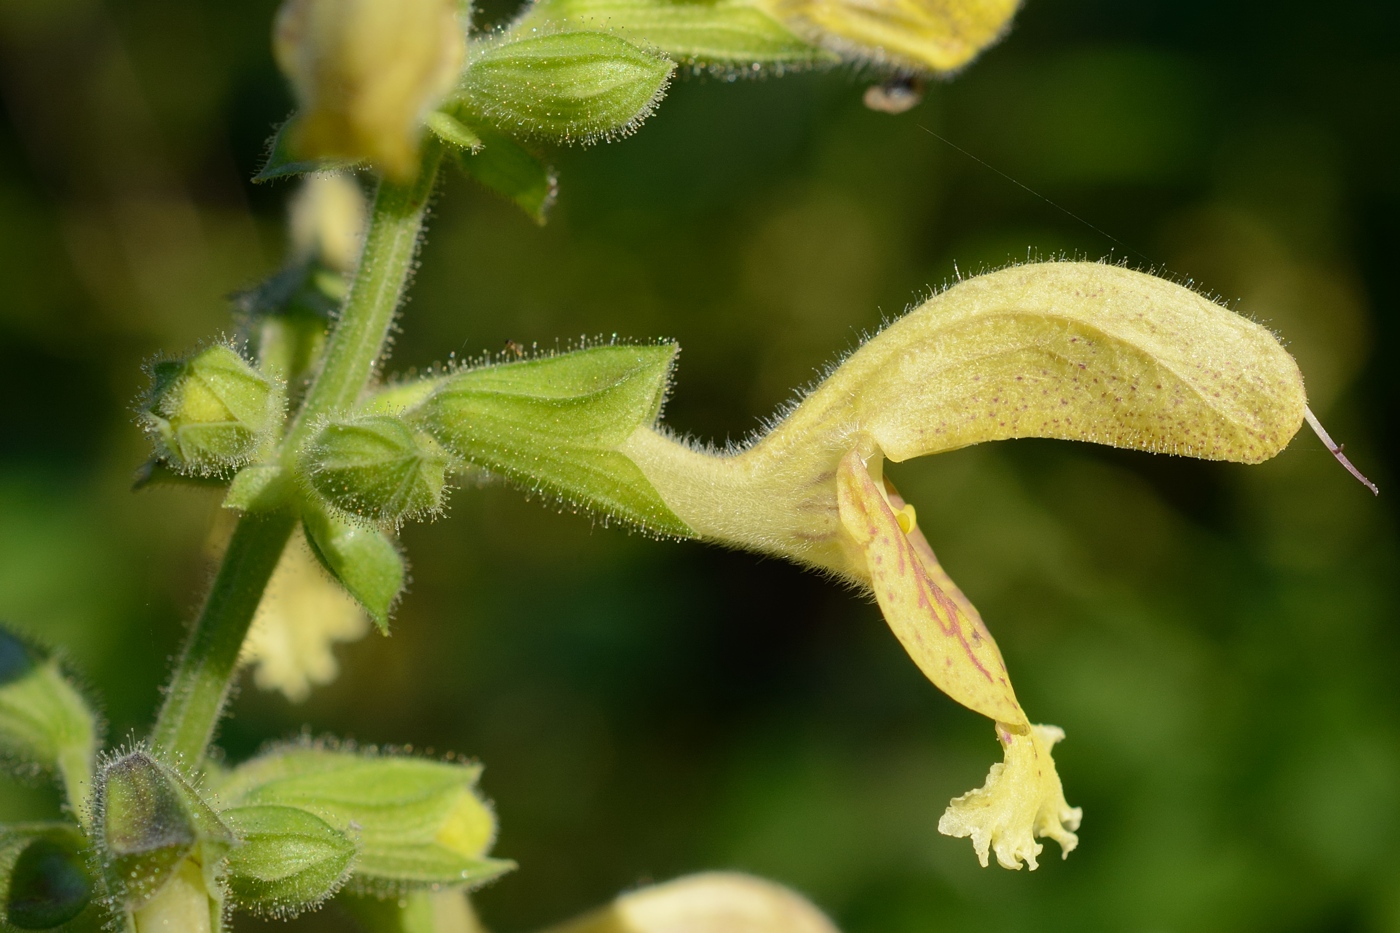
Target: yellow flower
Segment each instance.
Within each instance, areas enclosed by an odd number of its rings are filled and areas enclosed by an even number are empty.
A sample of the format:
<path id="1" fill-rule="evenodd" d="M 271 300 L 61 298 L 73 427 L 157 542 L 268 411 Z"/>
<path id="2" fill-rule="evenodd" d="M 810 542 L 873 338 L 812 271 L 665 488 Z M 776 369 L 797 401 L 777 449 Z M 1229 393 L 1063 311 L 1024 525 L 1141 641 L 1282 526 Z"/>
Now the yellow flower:
<path id="1" fill-rule="evenodd" d="M 688 876 L 621 895 L 608 906 L 551 929 L 547 933 L 717 933 L 839 933 L 818 909 L 799 895 L 779 885 L 754 876 L 730 872 L 713 872 Z"/>
<path id="2" fill-rule="evenodd" d="M 1064 735 L 1057 727 L 1033 725 L 1015 695 L 999 649 L 976 610 L 940 566 L 910 507 L 883 478 L 883 464 L 987 441 L 1032 436 L 1090 441 L 1131 448 L 1255 464 L 1281 451 L 1304 421 L 1305 397 L 1298 367 L 1269 332 L 1184 287 L 1118 267 L 1087 262 L 1023 265 L 965 281 L 919 306 L 846 359 L 774 429 L 743 451 L 723 455 L 691 447 L 651 427 L 640 429 L 619 449 L 638 465 L 676 516 L 704 539 L 784 556 L 871 588 L 888 624 L 925 676 L 954 700 L 993 720 L 1004 752 L 983 787 L 953 801 L 938 826 L 947 835 L 970 836 L 983 866 L 991 853 L 1007 868 L 1036 867 L 1041 836 L 1055 839 L 1066 854 L 1076 845 L 1080 811 L 1067 805 L 1050 751 Z"/>
<path id="3" fill-rule="evenodd" d="M 1021 0 L 757 0 L 757 5 L 813 43 L 845 56 L 917 71 L 949 72 L 961 68 L 1004 34 Z"/>
<path id="4" fill-rule="evenodd" d="M 395 180 L 410 180 L 417 172 L 418 150 L 424 117 L 455 82 L 465 54 L 465 37 L 457 18 L 457 0 L 286 0 L 278 15 L 274 35 L 274 52 L 278 65 L 290 81 L 300 106 L 291 147 L 302 158 L 366 160 Z"/>
<path id="5" fill-rule="evenodd" d="M 307 176 L 292 199 L 289 214 L 289 230 L 293 257 L 298 260 L 317 259 L 334 270 L 349 275 L 359 259 L 368 212 L 364 197 L 355 181 L 346 174 L 326 172 Z"/>
<path id="6" fill-rule="evenodd" d="M 307 699 L 313 686 L 328 684 L 336 678 L 339 668 L 332 650 L 336 643 L 358 640 L 369 631 L 369 622 L 361 608 L 318 564 L 299 531 L 289 543 L 269 583 L 243 648 L 243 662 L 254 665 L 253 680 L 263 690 L 279 690 L 293 703 Z"/>

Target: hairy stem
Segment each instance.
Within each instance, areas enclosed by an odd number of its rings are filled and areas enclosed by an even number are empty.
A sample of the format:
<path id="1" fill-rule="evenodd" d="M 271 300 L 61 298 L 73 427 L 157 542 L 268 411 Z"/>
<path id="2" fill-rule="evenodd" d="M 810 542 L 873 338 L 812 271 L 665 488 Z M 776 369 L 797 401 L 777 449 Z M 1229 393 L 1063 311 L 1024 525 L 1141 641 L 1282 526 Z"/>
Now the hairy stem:
<path id="1" fill-rule="evenodd" d="M 404 186 L 381 182 L 375 197 L 370 226 L 351 290 L 331 338 L 321 370 L 310 389 L 284 449 L 293 456 L 321 416 L 351 407 L 361 395 L 382 355 L 415 256 L 427 206 L 442 155 L 442 145 L 430 137 L 424 141 L 423 163 L 416 181 Z"/>
<path id="2" fill-rule="evenodd" d="M 185 647 L 156 724 L 152 742 L 159 753 L 193 767 L 198 764 L 210 739 L 236 669 L 242 644 L 266 586 L 298 519 L 293 511 L 283 510 L 268 514 L 246 514 L 236 527 L 213 585 Z"/>
<path id="3" fill-rule="evenodd" d="M 235 674 L 241 648 L 267 584 L 298 519 L 296 512 L 290 509 L 244 516 L 236 527 L 212 588 L 181 655 L 152 735 L 157 752 L 195 768 L 211 739 Z M 440 144 L 425 140 L 422 167 L 417 179 L 407 186 L 380 182 L 355 280 L 330 339 L 323 365 L 284 444 L 283 463 L 292 468 L 298 450 L 321 416 L 351 407 L 359 397 L 380 359 L 411 268 L 442 152 Z"/>

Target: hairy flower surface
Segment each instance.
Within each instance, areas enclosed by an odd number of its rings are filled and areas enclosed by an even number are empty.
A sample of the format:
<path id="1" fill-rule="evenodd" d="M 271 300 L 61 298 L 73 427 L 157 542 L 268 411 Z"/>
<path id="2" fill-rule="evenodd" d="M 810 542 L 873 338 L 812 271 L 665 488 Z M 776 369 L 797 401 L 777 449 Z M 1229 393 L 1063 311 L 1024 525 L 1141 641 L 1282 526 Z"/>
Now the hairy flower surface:
<path id="1" fill-rule="evenodd" d="M 278 14 L 274 35 L 274 51 L 278 65 L 290 81 L 300 106 L 292 146 L 301 158 L 366 160 L 394 179 L 405 180 L 416 174 L 418 149 L 425 115 L 454 84 L 465 54 L 465 37 L 457 19 L 457 0 L 287 0 Z"/>
<path id="2" fill-rule="evenodd" d="M 1255 464 L 1282 451 L 1304 421 L 1305 395 L 1298 367 L 1269 331 L 1177 284 L 1115 266 L 1092 263 L 1049 263 L 1016 267 L 967 280 L 925 302 L 850 355 L 772 430 L 744 450 L 724 454 L 693 448 L 652 427 L 641 428 L 619 449 L 638 465 L 672 512 L 701 538 L 782 556 L 832 573 L 871 589 L 889 626 L 924 674 L 954 700 L 994 720 L 1004 756 L 982 787 L 953 801 L 940 823 L 942 833 L 971 837 L 983 866 L 991 853 L 1007 868 L 1036 867 L 1041 836 L 1057 840 L 1066 854 L 1076 845 L 1080 811 L 1067 805 L 1050 753 L 1063 731 L 1031 723 L 1016 696 L 999 649 L 976 609 L 942 569 L 917 522 L 915 512 L 883 477 L 883 463 L 1014 437 L 1051 437 Z"/>
<path id="3" fill-rule="evenodd" d="M 760 0 L 759 6 L 814 43 L 841 55 L 918 71 L 949 72 L 964 66 L 1005 33 L 1021 0 Z"/>

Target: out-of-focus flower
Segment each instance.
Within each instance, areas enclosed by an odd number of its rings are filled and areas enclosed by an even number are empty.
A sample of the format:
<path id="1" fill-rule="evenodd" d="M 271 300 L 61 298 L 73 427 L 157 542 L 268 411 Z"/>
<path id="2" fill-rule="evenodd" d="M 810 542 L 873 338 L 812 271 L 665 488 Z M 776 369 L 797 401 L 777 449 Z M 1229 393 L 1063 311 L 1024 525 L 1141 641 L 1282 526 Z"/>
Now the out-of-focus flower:
<path id="1" fill-rule="evenodd" d="M 970 279 L 930 300 L 855 351 L 765 436 L 742 451 L 723 455 L 689 446 L 649 426 L 617 448 L 640 468 L 677 519 L 701 538 L 778 555 L 834 573 L 872 590 L 890 627 L 925 675 L 952 699 L 994 720 L 1005 761 L 993 766 L 984 786 L 953 801 L 938 826 L 947 835 L 970 836 L 983 866 L 992 852 L 1005 868 L 1036 867 L 1041 837 L 1054 838 L 1066 853 L 1076 846 L 1080 812 L 1066 803 L 1050 750 L 1064 735 L 1057 727 L 1033 725 L 1015 695 L 999 649 L 976 610 L 943 570 L 909 506 L 883 477 L 883 464 L 993 440 L 1033 435 L 1255 464 L 1282 451 L 1304 421 L 1305 395 L 1297 365 L 1269 332 L 1182 286 L 1118 267 L 1091 263 L 1052 263 L 1018 267 Z"/>
<path id="2" fill-rule="evenodd" d="M 243 648 L 243 660 L 253 665 L 253 681 L 264 690 L 279 690 L 292 702 L 304 701 L 314 686 L 328 684 L 338 675 L 339 667 L 332 650 L 336 643 L 358 640 L 369 631 L 369 621 L 357 603 L 319 567 L 300 531 L 290 541 L 270 581 Z"/>
<path id="3" fill-rule="evenodd" d="M 273 48 L 278 65 L 291 83 L 300 106 L 291 147 L 302 158 L 365 160 L 395 180 L 408 180 L 417 173 L 418 149 L 425 115 L 454 84 L 465 54 L 465 36 L 457 18 L 457 0 L 286 0 L 276 20 Z"/>
<path id="4" fill-rule="evenodd" d="M 924 72 L 949 72 L 961 68 L 1004 34 L 1021 0 L 758 0 L 758 5 L 812 43 L 847 57 Z"/>
<path id="5" fill-rule="evenodd" d="M 688 876 L 621 895 L 608 906 L 551 929 L 548 933 L 839 933 L 817 908 L 795 892 L 769 881 L 749 875 L 724 871 Z"/>
<path id="6" fill-rule="evenodd" d="M 297 261 L 316 259 L 338 272 L 350 273 L 358 260 L 367 218 L 367 210 L 363 193 L 353 179 L 342 173 L 327 172 L 308 175 L 291 201 L 289 222 L 292 254 Z"/>

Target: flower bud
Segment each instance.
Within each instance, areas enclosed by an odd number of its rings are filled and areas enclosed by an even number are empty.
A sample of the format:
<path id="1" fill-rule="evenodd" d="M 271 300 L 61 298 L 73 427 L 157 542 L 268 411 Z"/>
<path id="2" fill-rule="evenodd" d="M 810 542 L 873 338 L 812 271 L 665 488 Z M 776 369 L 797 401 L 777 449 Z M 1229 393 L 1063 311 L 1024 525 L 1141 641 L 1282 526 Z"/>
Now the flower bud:
<path id="1" fill-rule="evenodd" d="M 311 813 L 335 829 L 351 832 L 360 845 L 353 872 L 360 885 L 390 891 L 409 886 L 480 884 L 513 867 L 511 863 L 485 857 L 495 836 L 495 819 L 489 807 L 473 791 L 479 767 L 407 757 L 370 755 L 304 745 L 282 748 L 252 760 L 232 771 L 220 788 L 220 798 L 233 805 L 291 807 Z"/>
<path id="2" fill-rule="evenodd" d="M 107 763 L 101 774 L 101 835 L 109 880 L 127 911 L 139 912 L 150 905 L 156 914 L 189 913 L 190 887 L 207 888 L 203 883 L 196 885 L 187 877 L 189 864 L 196 864 L 196 876 L 203 867 L 213 869 L 233 839 L 226 826 L 183 778 L 144 751 L 136 750 Z M 156 900 L 173 883 L 172 893 Z"/>
<path id="3" fill-rule="evenodd" d="M 463 73 L 459 91 L 461 105 L 506 130 L 568 142 L 589 142 L 630 132 L 650 114 L 662 96 L 676 65 L 672 61 L 611 34 L 580 31 L 507 40 L 475 51 Z"/>
<path id="4" fill-rule="evenodd" d="M 0 828 L 0 902 L 4 905 L 5 929 L 37 930 L 52 929 L 68 922 L 83 912 L 91 901 L 94 888 L 88 869 L 83 837 L 75 825 L 65 823 L 48 823 Z"/>
<path id="5" fill-rule="evenodd" d="M 7 631 L 0 629 L 0 754 L 22 767 L 27 766 L 61 773 L 68 785 L 71 805 L 76 809 L 84 806 L 98 739 L 98 727 L 96 717 L 80 693 L 63 675 L 56 659 L 47 656 Z"/>
<path id="6" fill-rule="evenodd" d="M 225 810 L 221 815 L 241 841 L 230 853 L 227 863 L 227 884 L 236 906 L 260 914 L 286 918 L 317 906 L 334 893 L 347 879 L 357 847 L 350 837 L 304 809 L 281 806 L 248 806 Z"/>
<path id="7" fill-rule="evenodd" d="M 758 0 L 755 4 L 808 40 L 845 57 L 920 71 L 948 72 L 968 64 L 977 54 L 1004 34 L 1021 0 Z"/>
<path id="8" fill-rule="evenodd" d="M 208 475 L 241 465 L 252 457 L 280 426 L 284 395 L 278 385 L 252 367 L 234 349 L 218 343 L 186 360 L 159 362 L 152 368 L 153 386 L 149 404 L 143 416 L 148 430 L 155 438 L 160 454 L 178 470 Z"/>
<path id="9" fill-rule="evenodd" d="M 306 482 L 339 510 L 375 524 L 397 526 L 404 521 L 441 511 L 449 457 L 432 437 L 415 430 L 399 418 L 389 415 L 370 415 L 342 421 L 332 421 L 324 425 L 308 445 L 301 460 Z"/>
<path id="10" fill-rule="evenodd" d="M 465 49 L 465 38 L 457 17 L 457 0 L 286 0 L 277 17 L 273 48 L 278 65 L 291 83 L 301 109 L 290 145 L 303 159 L 367 160 L 394 180 L 407 181 L 416 175 L 423 118 L 456 80 Z"/>

